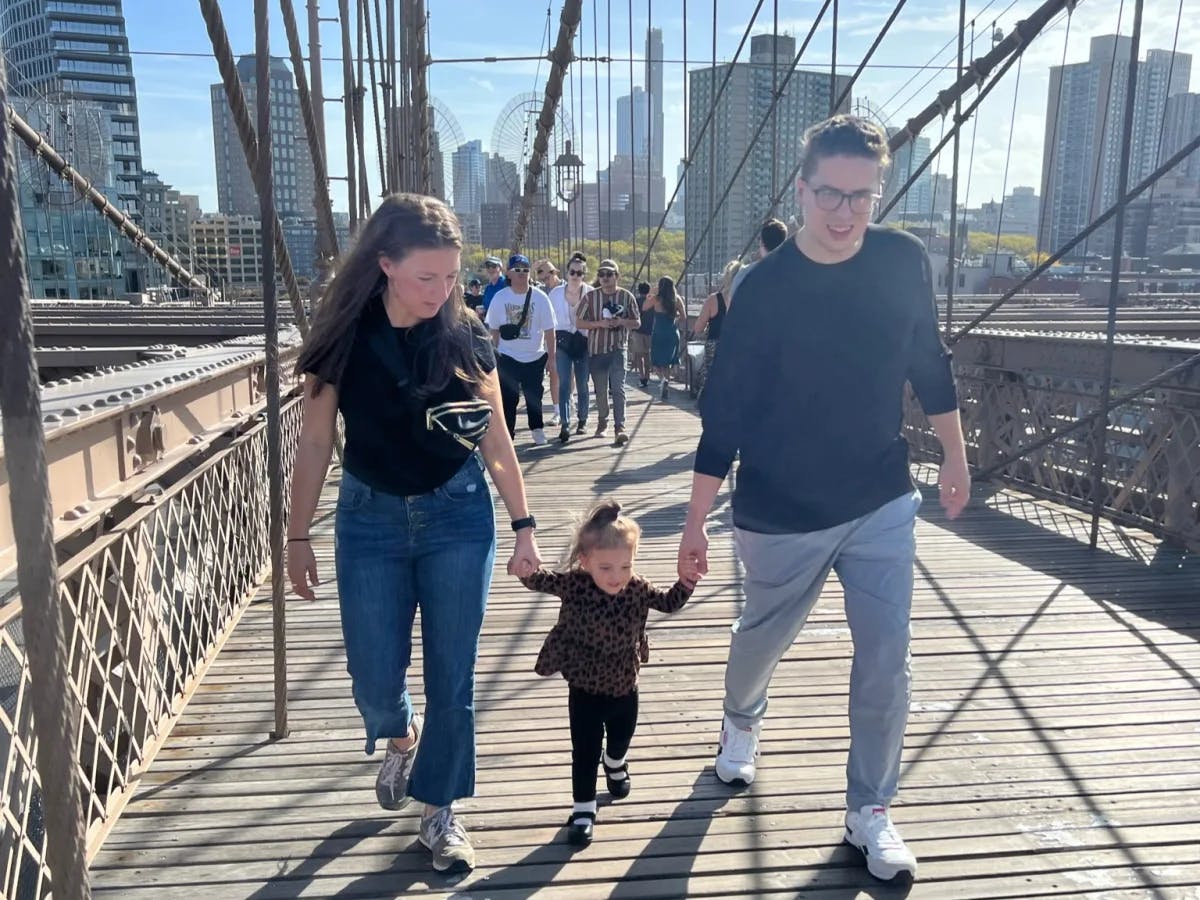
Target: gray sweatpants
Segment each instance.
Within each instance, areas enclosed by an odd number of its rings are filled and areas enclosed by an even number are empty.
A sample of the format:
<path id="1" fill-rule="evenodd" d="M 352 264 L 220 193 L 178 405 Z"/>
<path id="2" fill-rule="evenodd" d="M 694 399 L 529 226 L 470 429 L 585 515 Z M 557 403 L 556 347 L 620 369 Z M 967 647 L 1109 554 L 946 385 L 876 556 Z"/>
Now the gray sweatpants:
<path id="1" fill-rule="evenodd" d="M 914 490 L 861 517 L 822 531 L 790 534 L 766 534 L 735 529 L 735 542 L 745 570 L 743 613 L 734 624 L 725 682 L 725 713 L 734 724 L 747 729 L 760 722 L 768 706 L 767 688 L 778 662 L 796 638 L 816 602 L 831 568 L 843 584 L 846 612 L 854 647 L 849 693 L 850 747 L 847 769 L 847 808 L 855 810 L 867 804 L 887 805 L 897 792 L 901 753 L 911 690 L 910 653 L 910 615 L 915 551 L 913 526 L 922 495 Z"/>

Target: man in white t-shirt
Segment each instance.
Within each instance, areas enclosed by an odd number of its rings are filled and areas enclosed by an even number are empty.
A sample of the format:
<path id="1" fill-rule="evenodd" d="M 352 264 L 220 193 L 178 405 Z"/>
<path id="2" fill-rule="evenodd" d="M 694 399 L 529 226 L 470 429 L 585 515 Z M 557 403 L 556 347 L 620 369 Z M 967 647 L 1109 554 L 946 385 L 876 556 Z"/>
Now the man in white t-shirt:
<path id="1" fill-rule="evenodd" d="M 528 421 L 533 441 L 537 446 L 546 444 L 543 415 L 544 378 L 547 367 L 555 365 L 555 318 L 547 294 L 529 284 L 530 261 L 523 254 L 513 254 L 508 261 L 508 286 L 497 292 L 488 307 L 485 321 L 498 350 L 498 367 L 505 418 L 510 435 L 515 435 L 516 414 L 520 396 L 524 394 Z"/>

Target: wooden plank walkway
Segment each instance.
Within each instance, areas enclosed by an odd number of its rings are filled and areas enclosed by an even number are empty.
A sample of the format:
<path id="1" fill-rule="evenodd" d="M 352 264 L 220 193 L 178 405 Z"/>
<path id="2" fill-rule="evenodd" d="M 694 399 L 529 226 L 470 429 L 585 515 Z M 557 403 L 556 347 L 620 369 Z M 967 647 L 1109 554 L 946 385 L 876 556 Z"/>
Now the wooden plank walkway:
<path id="1" fill-rule="evenodd" d="M 729 625 L 740 609 L 739 572 L 730 537 L 726 494 L 712 531 L 712 570 L 689 605 L 676 616 L 651 618 L 652 662 L 643 671 L 641 719 L 630 757 L 635 789 L 627 800 L 601 808 L 594 845 L 574 853 L 561 838 L 570 796 L 565 684 L 531 672 L 537 648 L 556 616 L 557 601 L 529 593 L 502 572 L 509 539 L 503 536 L 478 665 L 479 796 L 463 804 L 480 859 L 475 873 L 451 879 L 432 872 L 416 837 L 416 809 L 390 814 L 374 805 L 373 782 L 379 758 L 367 759 L 345 669 L 334 589 L 331 532 L 336 476 L 324 492 L 316 528 L 324 586 L 317 604 L 291 603 L 288 613 L 291 737 L 272 742 L 270 595 L 251 605 L 91 868 L 96 896 L 116 898 L 476 897 L 893 897 L 904 891 L 873 882 L 856 855 L 840 843 L 847 727 L 845 708 L 851 647 L 835 580 L 774 679 L 759 778 L 750 790 L 732 791 L 711 773 Z M 1099 553 L 1086 548 L 1086 521 L 1061 507 L 979 489 L 963 519 L 947 523 L 930 490 L 918 524 L 918 567 L 914 606 L 914 691 L 896 819 L 921 862 L 913 897 L 1061 897 L 1200 897 L 1200 579 L 1196 559 L 1140 535 L 1106 526 Z M 598 494 L 614 494 L 639 518 L 645 533 L 639 568 L 648 578 L 671 582 L 698 426 L 690 401 L 662 404 L 631 388 L 633 441 L 620 451 L 589 437 L 562 448 L 521 449 L 544 554 L 557 556 L 566 546 L 570 518 Z M 412 680 L 415 698 L 421 695 L 418 642 Z"/>

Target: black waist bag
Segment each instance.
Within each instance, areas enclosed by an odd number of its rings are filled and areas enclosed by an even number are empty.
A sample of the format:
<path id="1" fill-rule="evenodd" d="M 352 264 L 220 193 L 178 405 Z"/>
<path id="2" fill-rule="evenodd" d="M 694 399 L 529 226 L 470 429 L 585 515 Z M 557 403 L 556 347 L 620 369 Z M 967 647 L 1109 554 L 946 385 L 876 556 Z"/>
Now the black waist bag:
<path id="1" fill-rule="evenodd" d="M 505 340 L 515 340 L 520 337 L 521 331 L 527 320 L 531 301 L 532 288 L 527 290 L 521 317 L 517 323 L 507 323 L 499 327 L 498 332 L 501 338 Z"/>

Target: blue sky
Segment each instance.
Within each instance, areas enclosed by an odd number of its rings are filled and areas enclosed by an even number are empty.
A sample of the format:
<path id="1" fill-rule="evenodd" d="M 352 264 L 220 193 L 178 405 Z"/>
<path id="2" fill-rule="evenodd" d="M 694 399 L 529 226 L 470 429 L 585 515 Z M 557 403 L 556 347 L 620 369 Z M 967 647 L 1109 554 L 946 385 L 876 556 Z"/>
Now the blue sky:
<path id="1" fill-rule="evenodd" d="M 216 209 L 209 86 L 219 78 L 197 3 L 192 0 L 125 0 L 124 7 L 137 81 L 144 165 L 184 192 L 199 194 L 205 210 Z M 968 131 L 963 141 L 963 161 L 973 158 L 969 188 L 964 174 L 959 199 L 972 205 L 1001 196 L 1004 186 L 1039 184 L 1049 66 L 1086 59 L 1090 36 L 1115 32 L 1130 33 L 1133 6 L 1114 0 L 1081 0 L 1068 28 L 1065 17 L 1033 43 L 1021 64 L 1019 85 L 1015 68 L 982 104 L 973 142 Z M 853 95 L 881 108 L 893 124 L 901 124 L 954 79 L 951 71 L 916 71 L 917 66 L 953 64 L 959 4 L 937 0 L 909 0 L 857 84 Z M 433 60 L 544 53 L 549 5 L 551 41 L 557 35 L 560 2 L 509 0 L 502 7 L 473 0 L 430 0 L 430 46 Z M 430 93 L 453 111 L 465 140 L 480 139 L 489 150 L 496 121 L 507 103 L 518 94 L 543 90 L 548 63 L 523 61 L 488 63 L 437 63 L 430 68 Z M 603 64 L 579 63 L 574 83 L 576 131 L 585 136 L 581 153 L 591 169 L 596 164 L 595 96 L 598 83 L 601 126 L 616 130 L 606 119 L 610 83 L 613 102 L 630 88 L 630 26 L 627 3 L 612 3 L 610 45 L 608 2 L 583 0 L 582 53 L 617 56 L 609 74 Z M 670 176 L 683 153 L 683 0 L 634 0 L 633 29 L 634 83 L 642 84 L 644 38 L 649 10 L 664 33 L 665 168 Z M 893 8 L 889 0 L 857 0 L 853 7 L 843 2 L 838 34 L 839 72 L 850 74 Z M 1006 32 L 1039 5 L 1031 0 L 968 0 L 968 20 L 976 19 L 976 57 L 986 52 L 993 21 Z M 718 2 L 717 58 L 731 59 L 756 4 L 750 0 Z M 1143 47 L 1172 48 L 1179 5 L 1175 0 L 1148 0 L 1145 5 Z M 690 0 L 688 8 L 687 51 L 690 69 L 712 57 L 712 4 Z M 223 10 L 235 53 L 252 52 L 254 42 L 251 0 L 225 0 Z M 820 6 L 818 0 L 778 0 L 780 28 L 803 38 Z M 331 22 L 322 26 L 326 94 L 341 93 L 340 28 Z M 325 109 L 331 174 L 345 172 L 344 123 L 341 103 Z M 817 33 L 800 67 L 829 70 L 831 28 L 826 23 Z M 1194 0 L 1185 0 L 1178 49 L 1200 48 L 1200 21 Z M 272 4 L 272 52 L 286 56 L 286 45 L 277 4 Z M 771 31 L 773 2 L 765 2 L 752 33 Z M 345 209 L 345 186 L 333 183 L 335 207 Z M 337 0 L 322 0 L 322 16 L 336 15 Z M 936 144 L 942 123 L 935 121 L 924 133 Z M 305 45 L 303 0 L 296 0 Z M 600 156 L 607 156 L 608 138 L 601 137 Z M 949 149 L 941 170 L 949 173 Z M 563 87 L 569 104 L 572 84 Z"/>

